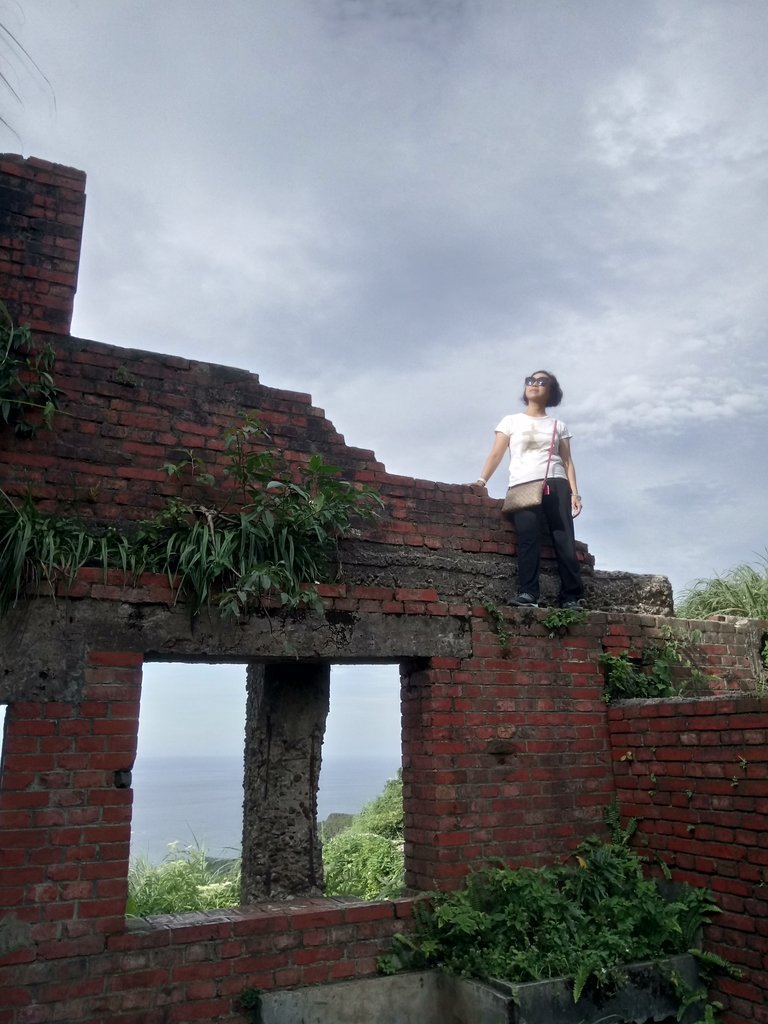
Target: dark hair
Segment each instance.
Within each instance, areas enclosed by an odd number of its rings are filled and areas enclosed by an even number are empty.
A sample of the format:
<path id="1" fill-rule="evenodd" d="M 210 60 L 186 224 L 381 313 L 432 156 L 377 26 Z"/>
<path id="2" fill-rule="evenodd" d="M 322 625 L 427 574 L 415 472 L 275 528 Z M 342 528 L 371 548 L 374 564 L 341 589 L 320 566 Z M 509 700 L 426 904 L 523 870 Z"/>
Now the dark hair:
<path id="1" fill-rule="evenodd" d="M 548 397 L 546 407 L 556 407 L 561 403 L 563 396 L 563 392 L 555 375 L 550 371 L 541 369 L 533 372 L 530 376 L 536 376 L 536 374 L 546 374 L 549 380 Z M 527 406 L 528 402 L 524 390 L 522 397 L 523 403 Z"/>

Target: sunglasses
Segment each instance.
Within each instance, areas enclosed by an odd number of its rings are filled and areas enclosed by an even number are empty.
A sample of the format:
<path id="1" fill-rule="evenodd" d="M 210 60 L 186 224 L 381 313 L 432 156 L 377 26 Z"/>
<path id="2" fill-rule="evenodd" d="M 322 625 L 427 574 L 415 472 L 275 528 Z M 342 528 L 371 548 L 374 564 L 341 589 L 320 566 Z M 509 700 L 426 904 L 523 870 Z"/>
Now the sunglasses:
<path id="1" fill-rule="evenodd" d="M 546 387 L 549 383 L 549 379 L 545 377 L 529 377 L 531 376 L 525 378 L 525 386 L 542 387 Z"/>

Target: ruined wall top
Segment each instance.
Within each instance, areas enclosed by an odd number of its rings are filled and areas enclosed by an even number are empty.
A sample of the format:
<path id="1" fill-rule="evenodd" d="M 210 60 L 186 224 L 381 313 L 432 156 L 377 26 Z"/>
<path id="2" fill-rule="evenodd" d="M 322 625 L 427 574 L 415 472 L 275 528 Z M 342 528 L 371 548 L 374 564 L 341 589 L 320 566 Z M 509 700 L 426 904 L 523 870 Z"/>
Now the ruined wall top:
<path id="1" fill-rule="evenodd" d="M 80 255 L 85 205 L 85 174 L 81 171 L 35 158 L 26 159 L 12 154 L 0 154 L 0 296 L 17 322 L 28 324 L 35 330 L 68 335 L 71 326 Z"/>
<path id="2" fill-rule="evenodd" d="M 223 432 L 242 423 L 244 415 L 256 414 L 289 463 L 298 464 L 318 453 L 351 480 L 372 486 L 386 503 L 380 517 L 361 526 L 357 539 L 358 582 L 376 583 L 383 565 L 359 550 L 360 543 L 387 547 L 387 566 L 397 565 L 401 586 L 412 580 L 432 585 L 456 572 L 463 574 L 464 590 L 473 588 L 497 600 L 511 591 L 515 534 L 500 518 L 499 502 L 477 494 L 467 486 L 414 479 L 388 473 L 372 452 L 349 446 L 309 395 L 264 386 L 257 375 L 238 369 L 75 338 L 69 334 L 76 283 L 84 207 L 84 173 L 37 160 L 8 156 L 0 158 L 0 199 L 6 256 L 0 281 L 0 296 L 17 319 L 44 333 L 56 352 L 56 382 L 62 398 L 52 430 L 41 430 L 33 440 L 16 438 L 8 428 L 0 428 L 0 473 L 3 490 L 12 497 L 30 493 L 44 510 L 102 523 L 150 518 L 180 489 L 163 467 L 192 451 L 219 477 L 226 461 Z M 664 578 L 606 574 L 596 593 L 592 559 L 584 544 L 579 544 L 590 606 L 665 614 L 671 612 L 671 588 Z M 554 569 L 554 559 L 545 551 L 544 575 Z"/>

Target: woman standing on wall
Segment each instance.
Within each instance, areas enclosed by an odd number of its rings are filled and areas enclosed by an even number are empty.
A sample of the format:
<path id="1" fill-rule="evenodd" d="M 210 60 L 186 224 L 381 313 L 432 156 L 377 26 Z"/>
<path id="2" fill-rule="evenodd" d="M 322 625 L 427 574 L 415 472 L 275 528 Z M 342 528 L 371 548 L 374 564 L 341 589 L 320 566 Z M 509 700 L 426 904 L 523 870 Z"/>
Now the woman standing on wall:
<path id="1" fill-rule="evenodd" d="M 548 371 L 540 370 L 526 378 L 522 399 L 526 406 L 525 412 L 505 416 L 496 428 L 494 444 L 476 483 L 484 489 L 507 451 L 510 457 L 509 487 L 545 478 L 550 492 L 544 494 L 541 504 L 508 513 L 517 533 L 518 593 L 511 603 L 521 606 L 537 607 L 540 593 L 539 578 L 542 522 L 546 522 L 551 533 L 560 577 L 559 605 L 564 608 L 580 607 L 583 590 L 576 553 L 573 519 L 580 514 L 582 508 L 570 446 L 571 435 L 564 423 L 549 416 L 546 409 L 560 405 L 563 393 L 555 375 Z"/>

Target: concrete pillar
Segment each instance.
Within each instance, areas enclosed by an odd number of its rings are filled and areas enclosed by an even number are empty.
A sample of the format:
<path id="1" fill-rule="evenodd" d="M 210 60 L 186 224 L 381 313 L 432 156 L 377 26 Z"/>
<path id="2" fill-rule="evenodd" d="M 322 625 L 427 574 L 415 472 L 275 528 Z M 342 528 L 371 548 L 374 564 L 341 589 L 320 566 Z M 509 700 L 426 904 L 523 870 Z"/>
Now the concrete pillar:
<path id="1" fill-rule="evenodd" d="M 246 717 L 241 899 L 244 904 L 280 896 L 321 894 L 323 886 L 321 851 L 317 833 L 317 792 L 321 762 L 321 750 L 329 705 L 330 669 L 328 665 L 289 663 L 248 666 Z"/>

